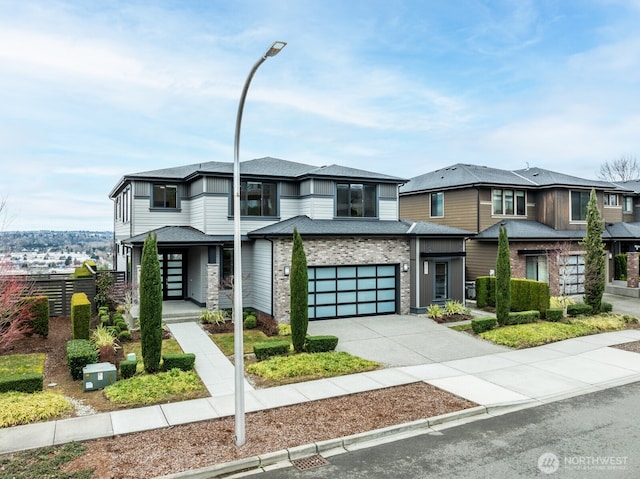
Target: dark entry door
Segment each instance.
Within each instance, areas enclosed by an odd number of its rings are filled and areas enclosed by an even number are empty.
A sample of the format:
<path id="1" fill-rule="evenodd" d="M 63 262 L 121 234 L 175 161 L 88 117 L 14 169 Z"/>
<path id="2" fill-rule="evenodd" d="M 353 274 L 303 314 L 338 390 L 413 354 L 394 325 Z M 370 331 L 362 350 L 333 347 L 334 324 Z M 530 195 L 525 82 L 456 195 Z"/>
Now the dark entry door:
<path id="1" fill-rule="evenodd" d="M 185 296 L 184 290 L 186 283 L 186 251 L 168 250 L 159 252 L 159 258 L 162 277 L 163 291 L 163 300 L 182 300 Z"/>

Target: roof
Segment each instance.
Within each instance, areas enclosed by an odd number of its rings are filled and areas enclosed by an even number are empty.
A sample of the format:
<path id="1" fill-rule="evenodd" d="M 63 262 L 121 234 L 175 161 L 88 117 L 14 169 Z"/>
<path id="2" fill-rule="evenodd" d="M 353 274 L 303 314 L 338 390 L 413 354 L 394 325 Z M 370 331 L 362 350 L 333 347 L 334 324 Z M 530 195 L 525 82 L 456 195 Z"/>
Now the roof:
<path id="1" fill-rule="evenodd" d="M 168 245 L 210 245 L 233 241 L 233 235 L 208 235 L 195 228 L 186 226 L 165 226 L 146 233 L 131 237 L 123 242 L 127 244 L 139 245 L 143 244 L 149 234 L 154 232 L 157 236 L 157 241 L 159 245 L 167 246 Z"/>
<path id="2" fill-rule="evenodd" d="M 270 157 L 266 157 L 240 162 L 240 176 L 251 176 L 267 178 L 277 178 L 295 180 L 301 180 L 307 178 L 345 178 L 358 181 L 371 181 L 398 184 L 404 183 L 408 180 L 402 178 L 368 171 L 336 165 L 323 166 L 319 167 Z M 218 162 L 212 161 L 175 167 L 128 174 L 124 175 L 108 196 L 113 197 L 128 181 L 135 180 L 187 181 L 198 176 L 206 175 L 233 176 L 233 162 Z"/>
<path id="3" fill-rule="evenodd" d="M 538 222 L 530 220 L 506 220 L 497 223 L 477 234 L 474 239 L 482 241 L 483 240 L 498 241 L 500 224 L 506 227 L 509 240 L 533 240 L 550 241 L 579 240 L 583 238 L 585 234 L 585 230 L 556 230 L 548 226 Z"/>
<path id="4" fill-rule="evenodd" d="M 636 180 L 632 180 L 616 182 L 615 183 L 618 187 L 631 191 L 636 194 L 640 194 L 640 179 L 634 179 Z"/>
<path id="5" fill-rule="evenodd" d="M 611 239 L 617 239 L 637 240 L 640 244 L 640 222 L 618 222 L 614 223 L 606 223 L 605 228 Z"/>
<path id="6" fill-rule="evenodd" d="M 279 236 L 291 236 L 295 227 L 301 235 L 314 236 L 403 236 L 407 235 L 424 236 L 456 236 L 460 237 L 471 236 L 472 232 L 446 226 L 423 222 L 417 223 L 402 220 L 398 221 L 385 221 L 349 219 L 313 220 L 307 216 L 301 215 L 253 231 L 248 234 L 249 238 Z"/>
<path id="7" fill-rule="evenodd" d="M 400 187 L 400 194 L 408 194 L 431 190 L 438 190 L 485 185 L 518 186 L 525 188 L 540 188 L 556 186 L 564 186 L 590 188 L 595 188 L 605 190 L 629 190 L 629 186 L 602 181 L 581 178 L 536 167 L 511 171 L 483 166 L 466 164 L 457 164 L 444 168 L 412 178 L 407 183 Z M 640 181 L 635 187 L 640 191 Z"/>

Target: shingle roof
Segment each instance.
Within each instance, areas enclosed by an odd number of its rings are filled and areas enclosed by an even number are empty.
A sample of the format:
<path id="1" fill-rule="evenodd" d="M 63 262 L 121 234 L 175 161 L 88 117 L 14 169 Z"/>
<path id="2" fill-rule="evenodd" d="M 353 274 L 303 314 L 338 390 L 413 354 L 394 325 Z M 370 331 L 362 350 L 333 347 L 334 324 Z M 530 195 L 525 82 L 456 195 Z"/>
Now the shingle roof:
<path id="1" fill-rule="evenodd" d="M 616 189 L 616 186 L 608 182 L 581 178 L 557 172 L 536 167 L 525 169 L 515 170 L 514 173 L 526 178 L 539 186 L 571 186 L 595 188 L 606 189 L 611 190 Z"/>
<path id="2" fill-rule="evenodd" d="M 499 236 L 499 228 L 502 223 L 506 227 L 509 240 L 530 240 L 553 241 L 571 240 L 582 239 L 585 234 L 585 230 L 556 230 L 548 226 L 538 222 L 530 220 L 506 220 L 501 222 L 497 223 L 477 234 L 473 239 L 480 240 L 497 240 Z"/>
<path id="3" fill-rule="evenodd" d="M 612 239 L 618 239 L 637 240 L 640 245 L 640 222 L 617 222 L 615 223 L 606 223 L 605 228 L 607 232 Z"/>
<path id="4" fill-rule="evenodd" d="M 233 235 L 208 235 L 194 228 L 186 226 L 165 226 L 146 233 L 134 236 L 124 241 L 127 244 L 143 244 L 149 233 L 155 233 L 157 236 L 157 241 L 159 245 L 164 245 L 211 244 L 218 244 L 224 242 L 233 241 Z"/>
<path id="5" fill-rule="evenodd" d="M 640 179 L 635 179 L 637 180 L 632 180 L 617 182 L 614 183 L 621 188 L 626 190 L 631 191 L 636 194 L 640 194 Z"/>

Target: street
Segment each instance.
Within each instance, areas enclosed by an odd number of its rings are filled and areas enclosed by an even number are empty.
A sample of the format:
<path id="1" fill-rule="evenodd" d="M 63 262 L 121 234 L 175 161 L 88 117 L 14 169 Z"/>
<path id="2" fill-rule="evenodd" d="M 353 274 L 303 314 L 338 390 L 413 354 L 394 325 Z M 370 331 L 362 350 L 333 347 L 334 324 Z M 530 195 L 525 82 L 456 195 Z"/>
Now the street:
<path id="1" fill-rule="evenodd" d="M 462 478 L 527 478 L 536 477 L 559 478 L 635 478 L 640 476 L 640 382 L 491 418 L 446 430 L 441 433 L 429 434 L 376 447 L 335 456 L 328 458 L 329 465 L 301 471 L 292 467 L 259 474 L 260 479 L 277 478 L 429 478 L 433 477 Z"/>

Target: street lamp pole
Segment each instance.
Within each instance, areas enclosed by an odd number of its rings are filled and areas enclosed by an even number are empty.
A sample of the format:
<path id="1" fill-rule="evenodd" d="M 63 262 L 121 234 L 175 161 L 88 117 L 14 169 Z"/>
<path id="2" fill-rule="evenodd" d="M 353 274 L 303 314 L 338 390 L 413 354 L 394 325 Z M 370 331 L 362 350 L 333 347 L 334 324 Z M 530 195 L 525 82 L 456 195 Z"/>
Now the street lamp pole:
<path id="1" fill-rule="evenodd" d="M 285 42 L 275 41 L 269 49 L 255 64 L 246 79 L 241 95 L 236 118 L 234 146 L 233 190 L 234 194 L 233 210 L 234 218 L 234 245 L 233 278 L 233 305 L 234 339 L 235 381 L 235 438 L 237 447 L 245 444 L 245 411 L 244 388 L 243 327 L 242 284 L 241 251 L 240 204 L 240 171 L 239 152 L 240 132 L 244 105 L 248 89 L 255 73 L 262 63 L 268 58 L 276 55 L 286 46 Z"/>

